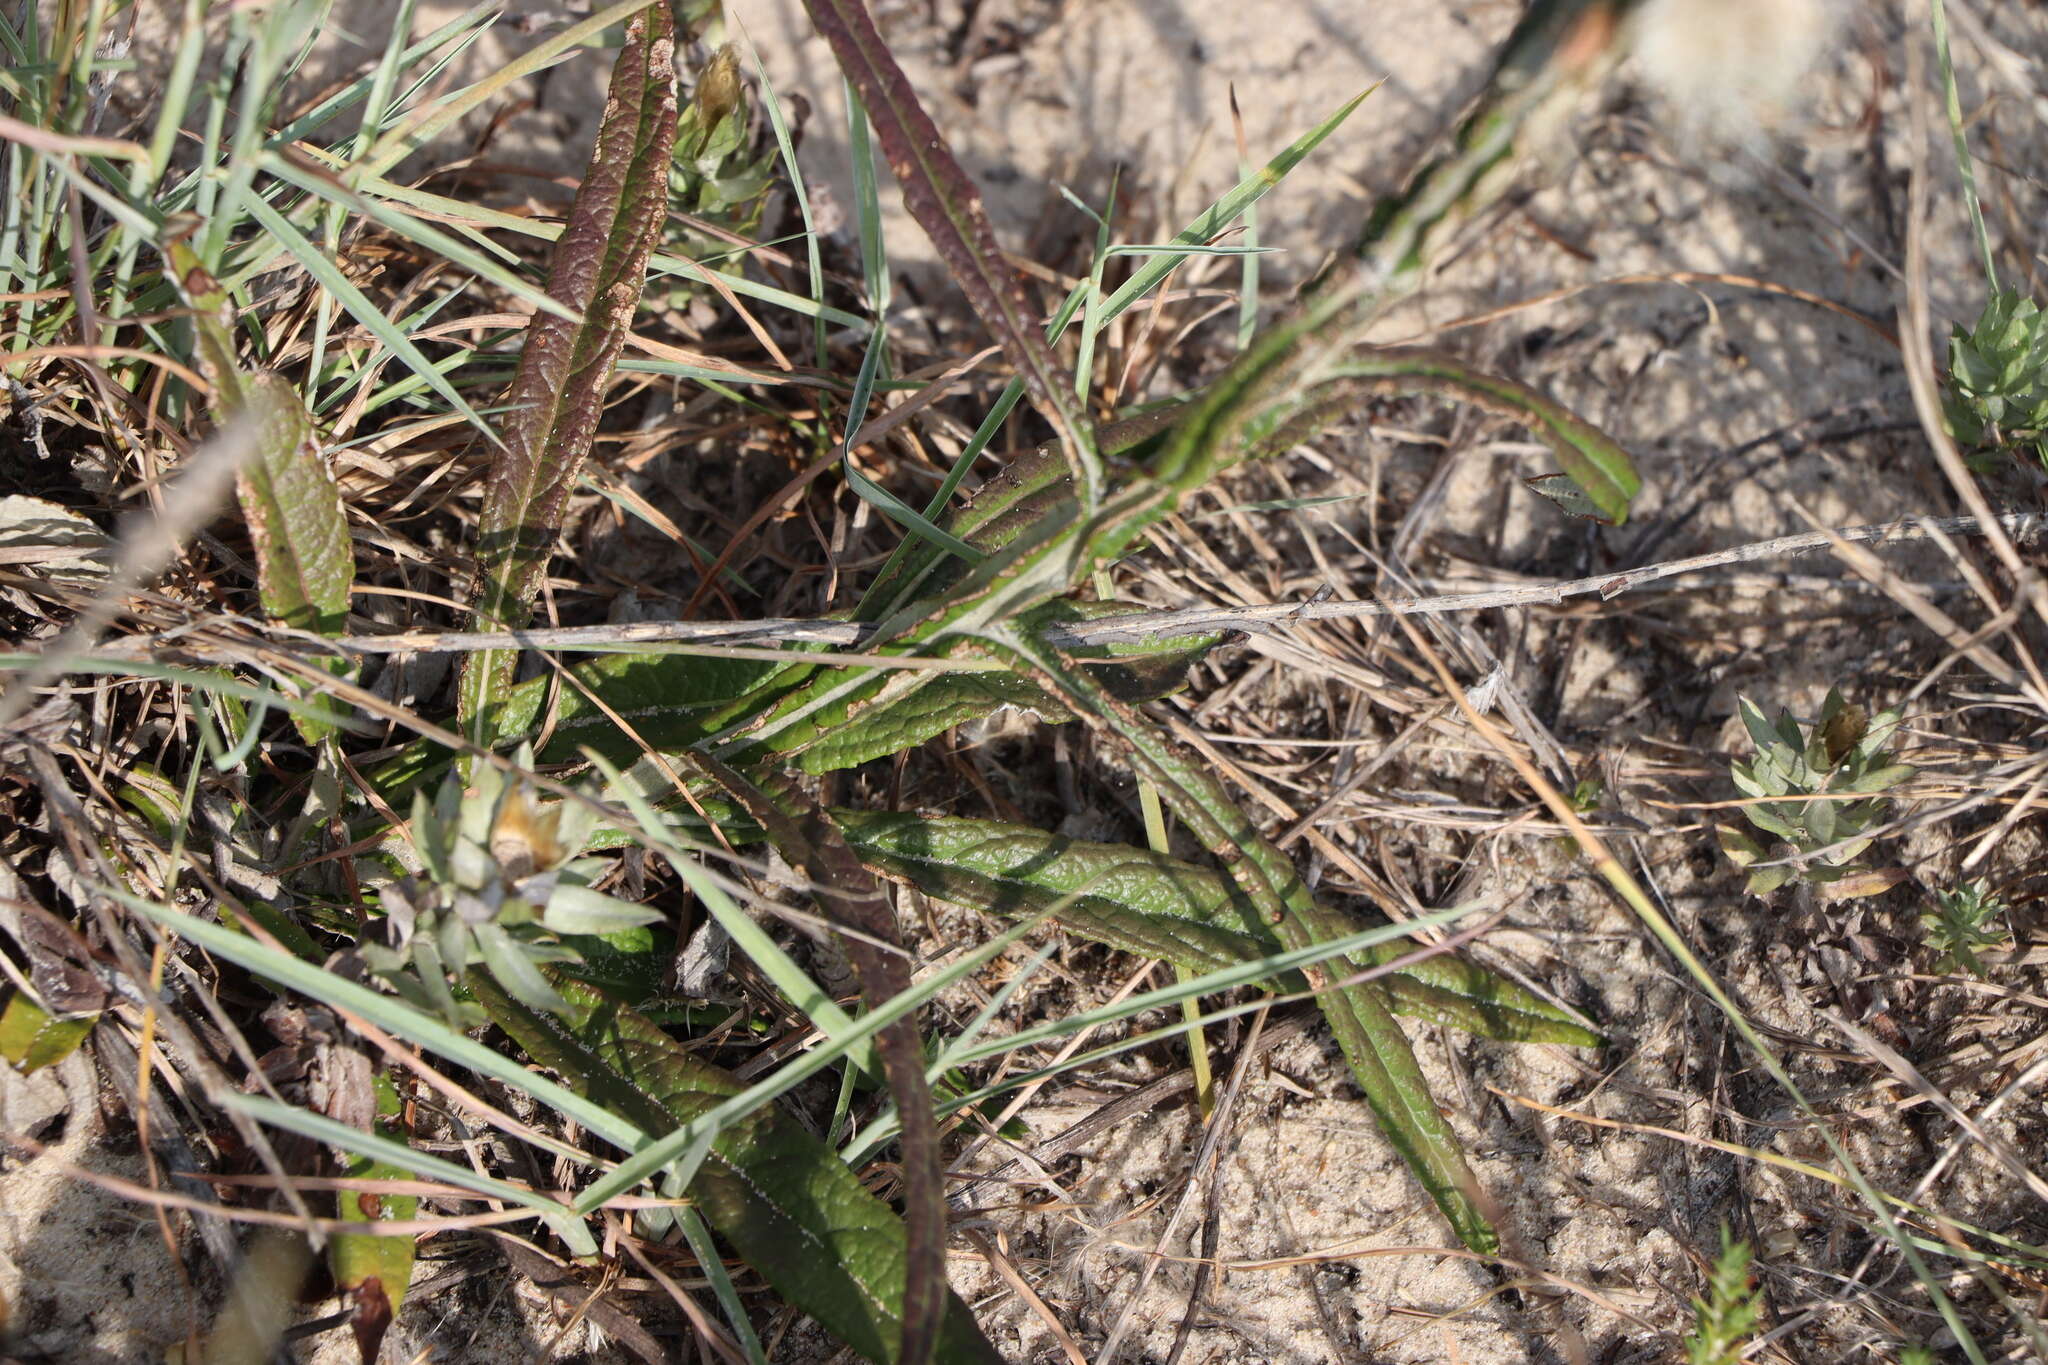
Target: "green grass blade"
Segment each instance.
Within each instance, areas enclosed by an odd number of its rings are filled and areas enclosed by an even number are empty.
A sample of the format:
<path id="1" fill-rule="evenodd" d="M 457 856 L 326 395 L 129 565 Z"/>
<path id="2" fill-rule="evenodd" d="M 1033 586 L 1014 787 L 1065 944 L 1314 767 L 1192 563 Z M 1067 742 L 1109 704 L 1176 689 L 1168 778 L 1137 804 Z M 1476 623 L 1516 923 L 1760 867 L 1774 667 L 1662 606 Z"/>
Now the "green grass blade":
<path id="1" fill-rule="evenodd" d="M 314 244 L 257 193 L 251 191 L 240 202 L 280 249 L 298 263 L 360 323 L 453 409 L 481 431 L 492 435 L 490 425 L 474 410 L 433 362 Z"/>
<path id="2" fill-rule="evenodd" d="M 366 1131 L 307 1110 L 259 1096 L 224 1090 L 217 1098 L 222 1107 L 400 1171 L 412 1178 L 437 1181 L 522 1207 L 534 1209 L 580 1255 L 596 1255 L 596 1244 L 582 1218 L 560 1201 L 414 1149 L 403 1142 L 381 1134 Z"/>
<path id="3" fill-rule="evenodd" d="M 618 0 L 525 52 L 484 79 L 421 111 L 420 115 L 382 134 L 361 164 L 361 173 L 379 177 L 473 110 L 493 100 L 512 84 L 568 58 L 574 50 L 647 9 L 646 0 Z"/>

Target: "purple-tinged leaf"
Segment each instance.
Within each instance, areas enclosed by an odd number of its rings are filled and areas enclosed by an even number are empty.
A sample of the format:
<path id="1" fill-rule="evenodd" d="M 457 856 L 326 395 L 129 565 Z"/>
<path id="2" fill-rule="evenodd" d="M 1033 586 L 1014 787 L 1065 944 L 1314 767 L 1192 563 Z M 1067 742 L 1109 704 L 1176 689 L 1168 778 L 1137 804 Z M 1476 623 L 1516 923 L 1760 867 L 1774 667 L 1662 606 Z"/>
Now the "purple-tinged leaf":
<path id="1" fill-rule="evenodd" d="M 492 466 L 479 523 L 475 612 L 480 629 L 518 628 L 526 622 L 566 508 L 602 416 L 604 396 L 642 294 L 648 257 L 665 217 L 669 167 L 676 125 L 672 19 L 668 5 L 656 2 L 631 21 L 614 70 L 595 146 L 552 261 L 547 293 L 579 316 L 573 321 L 543 312 L 535 315 L 508 395 L 502 447 Z M 458 709 L 465 728 L 483 729 L 488 711 L 510 686 L 516 652 L 499 649 L 470 656 L 462 676 Z"/>
<path id="2" fill-rule="evenodd" d="M 971 306 L 1015 366 L 1035 404 L 1054 426 L 1058 440 L 1077 476 L 1092 466 L 1087 423 L 1067 374 L 1041 335 L 1041 324 L 1024 291 L 1021 280 L 1002 252 L 976 186 L 963 170 L 879 34 L 863 0 L 806 0 L 807 8 L 865 110 L 902 191 L 906 209 L 925 232 Z"/>

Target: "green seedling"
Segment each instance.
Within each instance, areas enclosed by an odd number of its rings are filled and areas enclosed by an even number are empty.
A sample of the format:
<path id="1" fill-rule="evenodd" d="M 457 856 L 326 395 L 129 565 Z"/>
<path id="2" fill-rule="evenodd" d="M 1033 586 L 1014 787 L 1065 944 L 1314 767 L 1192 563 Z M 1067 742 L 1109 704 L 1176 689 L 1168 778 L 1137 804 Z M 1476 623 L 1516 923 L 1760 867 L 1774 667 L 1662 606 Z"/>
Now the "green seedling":
<path id="1" fill-rule="evenodd" d="M 1874 894 L 1896 884 L 1903 873 L 1869 870 L 1860 860 L 1873 841 L 1865 832 L 1880 823 L 1893 798 L 1882 794 L 1913 774 L 1913 767 L 1896 763 L 1887 747 L 1901 720 L 1889 710 L 1873 718 L 1831 688 L 1818 725 L 1805 735 L 1788 712 L 1781 711 L 1773 724 L 1749 698 L 1739 700 L 1741 718 L 1758 751 L 1752 761 L 1731 764 L 1731 778 L 1744 796 L 1756 799 L 1743 808 L 1747 821 L 1784 852 L 1771 851 L 1742 830 L 1725 825 L 1718 830 L 1723 853 L 1748 872 L 1747 891 L 1765 897 L 1796 878 L 1841 899 Z"/>
<path id="2" fill-rule="evenodd" d="M 487 965 L 508 992 L 536 1012 L 560 1010 L 563 1001 L 541 972 L 542 965 L 581 961 L 582 955 L 567 938 L 627 933 L 660 919 L 657 912 L 598 893 L 590 884 L 612 867 L 607 859 L 577 858 L 596 822 L 590 807 L 570 802 L 541 804 L 526 786 L 494 767 L 483 767 L 469 788 L 451 773 L 431 803 L 416 793 L 409 831 L 422 873 L 400 879 L 382 890 L 384 941 L 362 946 L 364 963 L 403 997 L 461 1027 L 480 1023 L 484 1016 L 457 996 L 450 980 L 460 983 L 472 966 Z M 531 751 L 521 750 L 520 765 L 531 768 Z"/>
<path id="3" fill-rule="evenodd" d="M 1933 893 L 1934 906 L 1921 914 L 1920 921 L 1926 944 L 1938 953 L 1937 968 L 1947 972 L 1965 972 L 1982 978 L 1986 973 L 1976 951 L 2003 942 L 2007 936 L 2001 924 L 2009 909 L 2003 899 L 1989 890 L 1987 882 L 1980 877 L 1949 890 L 1938 890 Z"/>
<path id="4" fill-rule="evenodd" d="M 1750 1274 L 1751 1250 L 1746 1242 L 1733 1240 L 1724 1224 L 1721 1233 L 1722 1250 L 1712 1270 L 1705 1297 L 1692 1300 L 1696 1328 L 1685 1340 L 1687 1365 L 1740 1365 L 1746 1348 L 1758 1325 L 1755 1288 Z"/>
<path id="5" fill-rule="evenodd" d="M 1949 388 L 1944 400 L 1950 433 L 1967 448 L 2016 447 L 2030 449 L 2036 458 L 2048 465 L 2048 319 L 2036 301 L 2014 290 L 1998 289 L 1993 292 L 1975 326 L 1967 331 L 1959 326 L 1953 330 L 1950 345 Z"/>

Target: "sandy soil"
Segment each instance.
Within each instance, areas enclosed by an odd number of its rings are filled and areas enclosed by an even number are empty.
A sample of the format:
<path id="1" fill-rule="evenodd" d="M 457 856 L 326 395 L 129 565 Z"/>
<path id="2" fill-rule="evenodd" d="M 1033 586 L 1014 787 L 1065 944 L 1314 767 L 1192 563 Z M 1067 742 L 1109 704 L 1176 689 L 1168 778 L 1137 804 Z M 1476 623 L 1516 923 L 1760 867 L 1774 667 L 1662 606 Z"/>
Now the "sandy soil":
<path id="1" fill-rule="evenodd" d="M 1322 1035 L 1285 1045 L 1249 1077 L 1221 1175 L 1218 1245 L 1233 1269 L 1211 1281 L 1187 1362 L 1670 1360 L 1723 1221 L 1759 1243 L 1774 1321 L 1816 1308 L 1789 1359 L 1859 1359 L 1857 1344 L 1941 1337 L 1917 1301 L 1850 1308 L 1828 1304 L 1864 1246 L 1852 1201 L 1693 1144 L 1547 1118 L 1487 1090 L 1810 1160 L 1820 1147 L 1629 915 L 1539 836 L 1417 828 L 1391 815 L 1448 803 L 1519 815 L 1526 801 L 1469 747 L 1439 740 L 1326 819 L 1328 837 L 1399 874 L 1428 905 L 1482 893 L 1509 910 L 1509 926 L 1478 949 L 1613 1030 L 1603 1054 L 1493 1045 L 1417 1029 L 1418 1049 L 1527 1261 L 1553 1277 L 1545 1290 L 1504 1294 L 1492 1273 L 1451 1255 L 1363 1252 L 1449 1241 L 1379 1134 Z M 1877 2 L 1857 8 L 1792 128 L 1748 155 L 1663 118 L 1656 100 L 1611 90 L 1589 101 L 1524 202 L 1496 218 L 1388 335 L 1428 334 L 1461 317 L 1570 291 L 1442 341 L 1570 402 L 1637 452 L 1648 486 L 1637 527 L 1595 534 L 1563 523 L 1516 486 L 1546 462 L 1516 431 L 1430 406 L 1390 408 L 1242 495 L 1383 489 L 1395 510 L 1416 507 L 1406 568 L 1427 584 L 1585 573 L 1827 525 L 1855 524 L 1949 506 L 1920 453 L 1892 343 L 1911 134 L 1899 13 Z M 1020 255 L 1067 250 L 1085 230 L 1053 186 L 1099 201 L 1119 165 L 1132 221 L 1169 231 L 1236 177 L 1231 89 L 1254 157 L 1264 158 L 1366 85 L 1384 83 L 1329 148 L 1264 205 L 1263 239 L 1288 249 L 1275 274 L 1298 278 L 1354 227 L 1475 86 L 1518 7 L 1489 0 L 1204 4 L 1171 0 L 938 0 L 875 6 L 891 42 Z M 1451 629 L 1500 659 L 1582 773 L 1604 772 L 1616 796 L 1602 814 L 1680 923 L 1776 1039 L 1875 1175 L 1908 1184 L 1944 1137 L 1844 1053 L 1824 1014 L 1891 1019 L 1962 1103 L 1988 1094 L 2039 1042 L 2039 1017 L 1973 1016 L 1954 992 L 1870 985 L 1862 973 L 1894 969 L 1914 912 L 1903 899 L 1852 912 L 1745 902 L 1690 812 L 1661 804 L 1718 792 L 1696 753 L 1732 749 L 1738 692 L 1809 714 L 1831 681 L 1896 701 L 1931 656 L 1919 630 L 1818 559 L 1793 568 L 1831 581 L 1743 580 L 1598 620 L 1514 612 Z M 1059 1168 L 1059 1180 L 962 1216 L 962 1228 L 997 1237 L 1064 1326 L 1092 1353 L 1132 1291 L 1198 1135 L 1188 1109 L 1170 1106 L 1109 1131 Z M 807 100 L 803 169 L 843 207 L 850 197 L 838 80 L 795 0 L 734 0 L 729 10 L 783 95 Z M 509 1291 L 439 1305 L 403 1330 L 438 1359 L 624 1359 L 581 1327 L 560 1339 L 528 1296 Z M 1366 595 L 1382 580 L 1343 540 L 1373 530 L 1355 503 L 1315 513 L 1322 566 L 1279 518 L 1258 521 L 1280 562 L 1226 526 L 1217 551 L 1267 588 Z M 2032 230 L 2048 145 L 2005 81 L 1966 43 L 1963 88 L 2013 173 L 1997 180 L 1993 234 Z M 556 72 L 495 138 L 491 157 L 570 171 L 587 143 L 601 75 L 591 61 Z M 1390 735 L 1399 726 L 1277 669 L 1233 704 L 1271 732 L 1331 740 Z M 1065 1359 L 1046 1325 L 959 1241 L 958 1284 L 1011 1360 Z M 1980 299 L 1948 162 L 1934 142 L 1930 270 L 1937 308 L 1961 317 Z M 1122 1360 L 1164 1361 L 1187 1302 L 1190 1267 L 1169 1262 L 1138 1307 Z M 1165 1064 L 1156 1059 L 1052 1088 L 1025 1118 L 1047 1137 Z M 1953 1215 L 2013 1226 L 2009 1189 L 1968 1153 L 1951 1165 L 1936 1194 Z M 64 1359 L 139 1359 L 131 1340 L 184 1327 L 179 1313 L 101 1320 L 49 1350 Z M 2038 89 L 2048 18 L 2024 6 L 1984 13 Z M 15 1311 L 64 1316 L 22 1253 L 19 1230 L 0 1253 Z M 1361 663 L 1379 657 L 1375 636 L 1334 628 L 1302 634 L 1310 649 Z M 931 279 L 930 253 L 892 202 L 888 243 L 899 268 Z M 2043 1134 L 2039 1100 L 2009 1106 L 1990 1126 L 2024 1149 Z M 1728 282 L 1599 282 L 1678 271 L 1769 280 L 1779 293 Z M 1222 681 L 1301 657 L 1284 644 L 1255 644 Z M 475 54 L 485 64 L 526 42 L 507 26 Z M 387 11 L 366 3 L 343 17 L 368 33 Z M 16 1174 L 3 1195 L 13 1221 L 28 1204 Z M 1227 596 L 1231 587 L 1182 577 L 1183 592 Z M 1310 873 L 1342 892 L 1344 874 L 1315 858 Z M 121 1235 L 147 1242 L 151 1231 L 128 1210 Z"/>

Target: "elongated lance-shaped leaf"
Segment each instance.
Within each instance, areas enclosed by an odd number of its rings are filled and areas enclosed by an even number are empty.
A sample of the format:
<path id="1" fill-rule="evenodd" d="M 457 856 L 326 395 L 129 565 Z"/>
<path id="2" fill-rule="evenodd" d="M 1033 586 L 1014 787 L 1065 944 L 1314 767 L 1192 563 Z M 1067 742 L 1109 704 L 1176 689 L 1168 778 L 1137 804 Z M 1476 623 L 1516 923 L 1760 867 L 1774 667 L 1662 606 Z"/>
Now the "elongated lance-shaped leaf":
<path id="1" fill-rule="evenodd" d="M 345 627 L 353 579 L 352 548 L 340 494 L 320 452 L 312 419 L 297 391 L 278 374 L 243 372 L 233 347 L 233 307 L 228 294 L 203 267 L 188 242 L 174 239 L 164 249 L 170 272 L 193 317 L 199 360 L 214 393 L 213 407 L 218 421 L 247 413 L 259 422 L 256 449 L 237 469 L 237 494 L 257 561 L 259 594 L 266 614 L 294 628 L 333 636 Z M 294 719 L 304 737 L 315 742 L 333 733 L 333 725 L 303 716 Z M 328 663 L 339 672 L 340 660 Z"/>
<path id="2" fill-rule="evenodd" d="M 825 812 L 782 774 L 770 774 L 761 786 L 713 759 L 694 753 L 686 756 L 722 788 L 763 829 L 769 841 L 807 882 L 814 900 L 836 926 L 852 932 L 837 937 L 858 975 L 863 1002 L 873 1011 L 912 987 L 909 961 L 900 948 L 894 909 L 879 883 L 856 856 Z M 875 1043 L 902 1126 L 900 1138 L 906 1225 L 905 1277 L 899 1359 L 909 1365 L 924 1365 L 933 1358 L 946 1308 L 945 1248 L 946 1212 L 940 1148 L 921 1039 L 913 1016 L 905 1016 L 880 1031 Z"/>
<path id="3" fill-rule="evenodd" d="M 1362 348 L 1354 357 L 1331 364 L 1303 394 L 1297 411 L 1280 409 L 1264 417 L 1269 427 L 1253 441 L 1252 456 L 1276 454 L 1307 440 L 1334 418 L 1356 411 L 1360 395 L 1374 391 L 1422 393 L 1456 398 L 1522 424 L 1557 455 L 1565 473 L 1608 524 L 1621 525 L 1642 482 L 1626 450 L 1595 425 L 1537 389 L 1481 371 L 1446 353 L 1412 348 Z"/>
<path id="4" fill-rule="evenodd" d="M 1058 443 L 1090 505 L 1099 494 L 1099 473 L 1089 428 L 1069 378 L 1043 338 L 1019 275 L 1001 251 L 978 190 L 959 164 L 878 32 L 863 0 L 806 0 L 806 7 L 862 105 L 902 190 L 906 209 L 924 231 L 972 307 L 1013 364 L 1036 406 L 1054 426 Z"/>
<path id="5" fill-rule="evenodd" d="M 1010 919 L 1051 913 L 1070 929 L 1102 942 L 1204 973 L 1267 957 L 1278 948 L 1278 939 L 1233 881 L 1210 869 L 1146 849 L 1074 840 L 1029 826 L 912 813 L 835 810 L 832 817 L 858 855 L 877 870 L 939 899 Z M 1393 1010 L 1498 1040 L 1597 1046 L 1600 1036 L 1526 990 L 1459 957 L 1437 954 L 1379 978 Z M 1414 954 L 1415 944 L 1393 941 L 1359 955 L 1374 966 Z"/>
<path id="6" fill-rule="evenodd" d="M 1036 640 L 1012 634 L 1011 643 L 1049 689 L 1056 691 L 1072 710 L 1120 742 L 1142 777 L 1152 782 L 1203 845 L 1220 860 L 1281 944 L 1293 950 L 1338 938 L 1353 926 L 1314 899 L 1285 853 L 1268 841 L 1207 766 Z M 1342 964 L 1319 964 L 1305 973 L 1381 1129 L 1467 1246 L 1485 1256 L 1497 1252 L 1500 1239 L 1483 1212 L 1477 1180 L 1465 1160 L 1460 1142 L 1436 1104 L 1407 1039 L 1389 1010 L 1386 992 L 1377 980 L 1341 986 Z"/>
<path id="7" fill-rule="evenodd" d="M 689 1183 L 686 1194 L 717 1231 L 786 1299 L 870 1360 L 894 1363 L 900 1358 L 905 1280 L 905 1233 L 902 1224 L 828 1147 L 771 1103 L 720 1130 Z M 484 1010 L 538 1063 L 560 1074 L 571 1087 L 647 1133 L 669 1133 L 745 1088 L 739 1080 L 690 1054 L 645 1018 L 582 983 L 556 976 L 555 983 L 570 1008 L 559 1019 L 533 1014 L 482 973 L 473 973 L 469 982 Z M 1001 1360 L 979 1332 L 967 1307 L 949 1292 L 935 1360 L 951 1365 L 980 1365 Z"/>
<path id="8" fill-rule="evenodd" d="M 676 122 L 672 19 L 667 4 L 653 3 L 632 20 L 615 68 L 594 150 L 552 260 L 548 294 L 580 316 L 574 323 L 551 313 L 536 313 L 508 395 L 503 447 L 495 456 L 479 521 L 475 613 L 482 628 L 515 628 L 524 624 L 602 413 L 604 396 L 644 287 L 647 260 L 665 215 L 669 162 Z M 459 694 L 461 723 L 480 741 L 489 742 L 484 714 L 510 686 L 517 652 L 501 650 L 475 654 L 465 663 Z"/>

